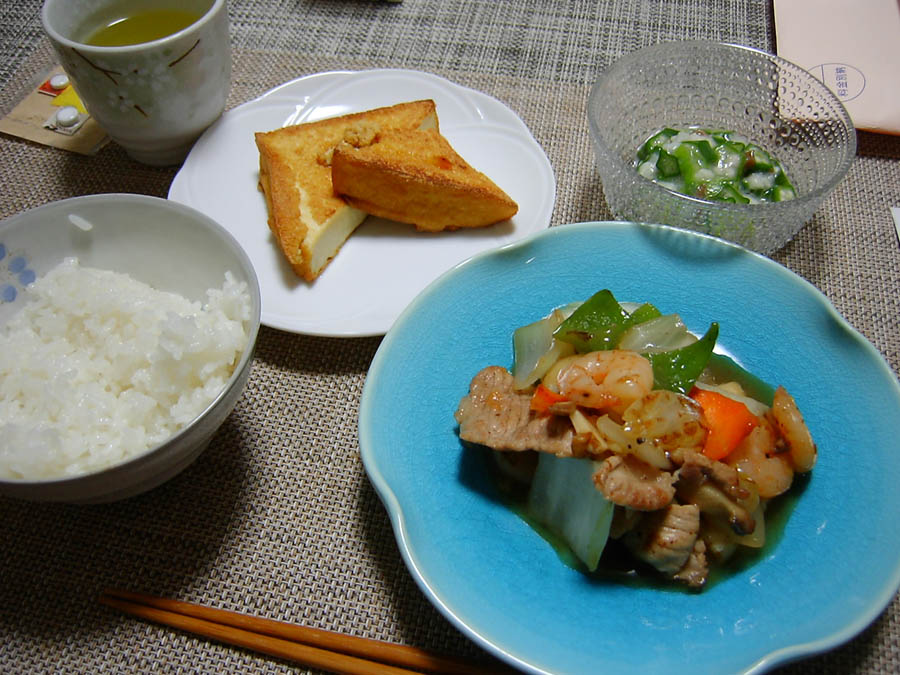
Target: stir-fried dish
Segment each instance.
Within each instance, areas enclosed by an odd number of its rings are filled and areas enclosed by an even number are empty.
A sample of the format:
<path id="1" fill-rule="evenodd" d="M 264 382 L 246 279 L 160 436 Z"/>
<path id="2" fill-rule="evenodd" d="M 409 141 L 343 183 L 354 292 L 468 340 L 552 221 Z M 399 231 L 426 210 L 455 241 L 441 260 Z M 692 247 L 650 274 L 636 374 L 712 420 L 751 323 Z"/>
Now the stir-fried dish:
<path id="1" fill-rule="evenodd" d="M 774 390 L 713 351 L 719 332 L 715 322 L 701 338 L 691 334 L 677 314 L 663 315 L 653 304 L 622 305 L 605 289 L 582 303 L 557 309 L 541 320 L 513 332 L 514 360 L 512 370 L 490 365 L 475 375 L 455 414 L 462 441 L 491 448 L 503 475 L 527 492 L 527 514 L 567 545 L 588 570 L 595 571 L 609 539 L 615 540 L 648 568 L 697 590 L 707 582 L 711 565 L 721 564 L 742 547 L 759 548 L 764 545 L 766 504 L 791 488 L 795 474 L 812 470 L 818 452 L 795 401 L 782 386 Z"/>
<path id="2" fill-rule="evenodd" d="M 664 128 L 654 134 L 640 146 L 637 152 L 636 167 L 639 174 L 672 190 L 705 200 L 743 204 L 788 201 L 796 196 L 795 189 L 777 159 L 758 145 L 731 131 L 693 128 L 683 129 Z"/>

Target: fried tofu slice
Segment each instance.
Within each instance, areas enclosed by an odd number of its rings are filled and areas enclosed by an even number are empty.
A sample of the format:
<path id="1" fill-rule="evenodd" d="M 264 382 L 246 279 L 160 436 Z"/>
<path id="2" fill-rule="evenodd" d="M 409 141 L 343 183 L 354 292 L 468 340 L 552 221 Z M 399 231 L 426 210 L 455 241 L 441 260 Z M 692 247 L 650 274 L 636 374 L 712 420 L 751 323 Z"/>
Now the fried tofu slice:
<path id="1" fill-rule="evenodd" d="M 265 196 L 268 213 L 268 225 L 285 257 L 297 275 L 310 282 L 318 277 L 338 252 L 347 239 L 366 217 L 366 211 L 350 205 L 335 192 L 332 181 L 332 158 L 337 145 L 360 148 L 376 143 L 386 135 L 399 130 L 438 129 L 438 120 L 434 100 L 421 100 L 300 124 L 254 135 L 259 154 L 259 187 Z"/>
<path id="2" fill-rule="evenodd" d="M 437 128 L 399 130 L 382 136 L 375 142 L 363 146 L 341 143 L 335 150 L 332 163 L 332 178 L 335 190 L 352 206 L 370 214 L 414 225 L 420 230 L 433 232 L 463 228 L 485 227 L 510 218 L 518 212 L 518 205 L 488 177 L 471 166 L 454 149 Z"/>

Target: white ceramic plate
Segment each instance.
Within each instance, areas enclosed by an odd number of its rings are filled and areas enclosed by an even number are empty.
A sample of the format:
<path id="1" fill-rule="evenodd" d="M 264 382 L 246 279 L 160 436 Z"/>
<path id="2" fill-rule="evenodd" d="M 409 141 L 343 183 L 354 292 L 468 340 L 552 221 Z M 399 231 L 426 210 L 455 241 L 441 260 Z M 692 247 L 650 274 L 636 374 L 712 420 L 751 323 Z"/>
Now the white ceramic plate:
<path id="1" fill-rule="evenodd" d="M 430 74 L 404 70 L 375 70 L 371 71 L 322 73 L 294 80 L 225 113 L 197 142 L 170 187 L 169 199 L 191 206 L 215 219 L 241 243 L 254 264 L 262 293 L 262 324 L 296 333 L 337 337 L 383 335 L 416 294 L 445 271 L 478 252 L 513 242 L 548 226 L 555 201 L 555 179 L 550 162 L 521 119 L 496 99 Z M 464 158 L 477 169 L 488 175 L 519 204 L 519 213 L 509 221 L 484 229 L 433 234 L 417 233 L 412 226 L 370 217 L 351 237 L 318 280 L 309 284 L 296 276 L 283 257 L 268 229 L 266 203 L 258 188 L 258 155 L 253 133 L 427 97 L 436 102 L 441 131 Z"/>

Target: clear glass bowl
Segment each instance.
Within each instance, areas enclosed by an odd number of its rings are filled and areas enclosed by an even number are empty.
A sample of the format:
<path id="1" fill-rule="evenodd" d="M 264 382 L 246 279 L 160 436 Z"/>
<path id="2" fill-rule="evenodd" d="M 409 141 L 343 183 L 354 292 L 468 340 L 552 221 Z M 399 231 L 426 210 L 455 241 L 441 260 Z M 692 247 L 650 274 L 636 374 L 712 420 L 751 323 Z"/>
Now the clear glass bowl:
<path id="1" fill-rule="evenodd" d="M 849 115 L 837 97 L 808 71 L 780 58 L 752 48 L 707 41 L 666 42 L 627 54 L 609 67 L 593 86 L 588 102 L 587 112 L 605 197 L 616 219 L 656 223 L 709 233 L 768 255 L 783 246 L 810 220 L 826 196 L 846 174 L 856 153 L 856 133 Z M 797 192 L 796 199 L 778 203 L 736 204 L 706 201 L 674 192 L 639 175 L 635 169 L 636 149 L 662 127 L 682 128 L 691 126 L 732 130 L 763 147 L 780 161 Z"/>

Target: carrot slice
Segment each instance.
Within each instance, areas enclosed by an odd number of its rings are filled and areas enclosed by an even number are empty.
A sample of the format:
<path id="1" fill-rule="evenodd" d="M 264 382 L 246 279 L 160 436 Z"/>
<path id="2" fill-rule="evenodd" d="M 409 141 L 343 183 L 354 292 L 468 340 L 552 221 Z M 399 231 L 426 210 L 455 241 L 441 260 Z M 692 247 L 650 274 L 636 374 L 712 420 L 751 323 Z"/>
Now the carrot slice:
<path id="1" fill-rule="evenodd" d="M 699 403 L 703 411 L 709 430 L 702 453 L 711 459 L 718 460 L 725 458 L 733 451 L 758 423 L 757 418 L 745 404 L 717 392 L 694 387 L 691 392 L 691 397 Z"/>
<path id="2" fill-rule="evenodd" d="M 540 414 L 545 414 L 553 404 L 569 400 L 565 395 L 554 392 L 543 384 L 539 384 L 532 396 L 530 407 L 531 410 Z"/>

